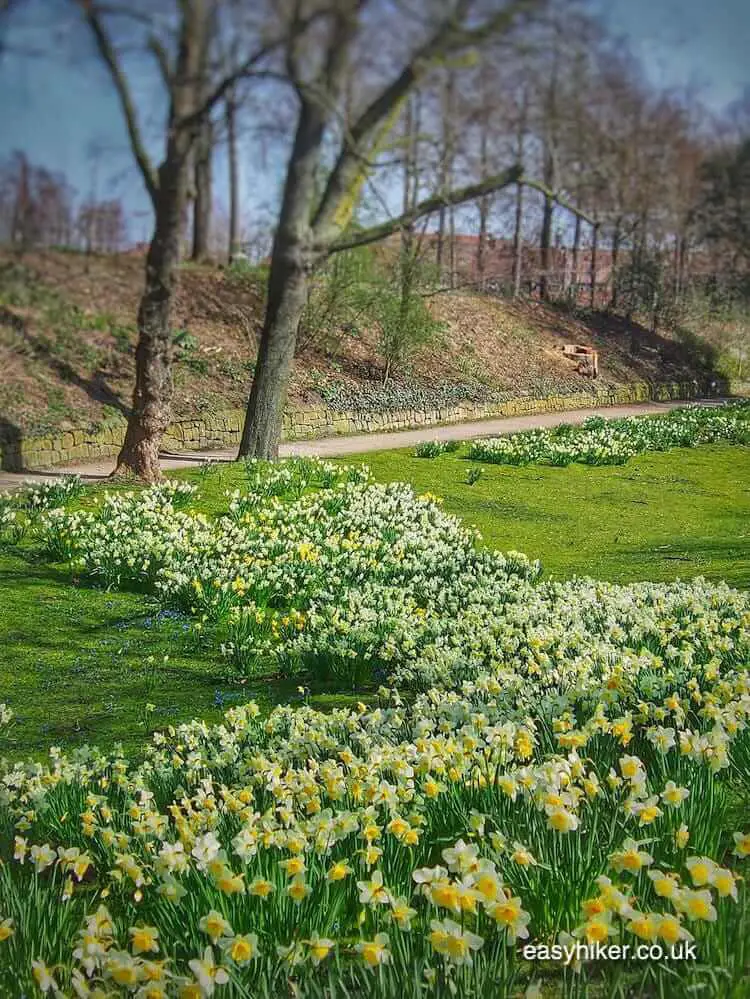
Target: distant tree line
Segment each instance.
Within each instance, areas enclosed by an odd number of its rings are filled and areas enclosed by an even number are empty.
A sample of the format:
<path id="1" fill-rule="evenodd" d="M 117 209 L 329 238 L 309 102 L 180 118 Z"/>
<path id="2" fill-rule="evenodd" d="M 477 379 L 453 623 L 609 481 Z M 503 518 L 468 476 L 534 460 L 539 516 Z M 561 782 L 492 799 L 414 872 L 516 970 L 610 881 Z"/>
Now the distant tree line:
<path id="1" fill-rule="evenodd" d="M 9 246 L 20 253 L 36 248 L 75 248 L 91 253 L 116 253 L 125 249 L 129 242 L 126 214 L 120 199 L 87 199 L 76 204 L 74 191 L 64 174 L 31 164 L 24 152 L 16 152 L 0 165 L 0 243 Z"/>

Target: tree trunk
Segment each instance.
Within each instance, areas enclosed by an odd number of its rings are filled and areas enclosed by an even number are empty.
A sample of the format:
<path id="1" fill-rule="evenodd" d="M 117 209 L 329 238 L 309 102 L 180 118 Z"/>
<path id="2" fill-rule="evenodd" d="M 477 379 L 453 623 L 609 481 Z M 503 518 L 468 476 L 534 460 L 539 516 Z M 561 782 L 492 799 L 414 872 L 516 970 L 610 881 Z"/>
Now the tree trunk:
<path id="1" fill-rule="evenodd" d="M 593 226 L 592 241 L 590 271 L 590 308 L 594 311 L 596 303 L 596 286 L 597 264 L 597 255 L 599 227 L 598 223 Z"/>
<path id="2" fill-rule="evenodd" d="M 239 190 L 239 175 L 236 128 L 236 117 L 237 109 L 234 94 L 230 93 L 226 102 L 226 118 L 228 149 L 229 181 L 229 238 L 228 257 L 230 264 L 240 250 Z"/>
<path id="3" fill-rule="evenodd" d="M 485 287 L 486 253 L 487 233 L 490 208 L 490 200 L 487 196 L 479 200 L 479 231 L 476 262 L 479 288 L 483 291 Z"/>
<path id="4" fill-rule="evenodd" d="M 441 92 L 441 109 L 442 145 L 438 170 L 438 186 L 441 193 L 449 189 L 452 183 L 454 148 L 454 107 L 455 83 L 453 71 L 448 68 Z M 452 208 L 450 215 L 445 205 L 441 206 L 438 215 L 438 229 L 436 261 L 439 279 L 442 284 L 446 234 L 446 220 L 450 218 L 450 224 L 453 224 Z M 449 232 L 449 263 L 450 269 L 449 282 L 453 286 L 453 266 L 454 240 Z"/>
<path id="5" fill-rule="evenodd" d="M 617 270 L 619 259 L 619 254 L 621 239 L 621 219 L 618 217 L 615 223 L 612 240 L 611 271 L 611 286 L 610 309 L 616 309 L 618 302 L 618 279 Z"/>
<path id="6" fill-rule="evenodd" d="M 557 116 L 558 40 L 555 35 L 550 80 L 544 107 L 543 136 L 543 180 L 547 190 L 554 191 L 557 185 L 556 166 Z M 540 299 L 544 302 L 550 298 L 550 273 L 552 269 L 551 250 L 553 224 L 555 204 L 553 198 L 545 194 L 540 239 Z"/>
<path id="7" fill-rule="evenodd" d="M 515 221 L 513 245 L 513 293 L 515 298 L 519 297 L 521 291 L 522 271 L 522 231 L 523 209 L 523 185 L 519 183 L 516 190 Z"/>
<path id="8" fill-rule="evenodd" d="M 456 268 L 456 242 L 455 219 L 455 208 L 451 205 L 449 209 L 449 246 L 450 288 L 455 290 L 457 277 Z"/>
<path id="9" fill-rule="evenodd" d="M 551 241 L 554 211 L 554 201 L 549 197 L 545 195 L 540 242 L 540 299 L 546 302 L 549 298 L 549 275 L 551 268 Z"/>
<path id="10" fill-rule="evenodd" d="M 298 326 L 308 298 L 310 268 L 305 266 L 300 253 L 292 251 L 274 253 L 269 281 L 269 297 L 256 367 L 244 425 L 239 455 L 269 459 L 277 457 L 287 388 L 293 362 Z"/>
<path id="11" fill-rule="evenodd" d="M 436 267 L 438 275 L 438 282 L 442 285 L 444 251 L 445 229 L 445 223 L 446 211 L 444 207 L 440 207 L 438 214 L 438 225 L 436 245 Z"/>
<path id="12" fill-rule="evenodd" d="M 519 183 L 516 188 L 515 219 L 513 245 L 513 297 L 518 298 L 521 292 L 522 270 L 522 244 L 523 200 L 524 196 L 523 185 Z M 528 89 L 524 87 L 522 92 L 519 115 L 517 120 L 515 153 L 517 163 L 522 167 L 525 157 L 525 140 L 528 111 L 529 97 Z"/>
<path id="13" fill-rule="evenodd" d="M 303 101 L 287 172 L 278 226 L 272 251 L 266 312 L 259 351 L 238 455 L 262 458 L 276 458 L 288 383 L 291 373 L 299 324 L 308 298 L 310 279 L 316 265 L 326 254 L 313 249 L 312 208 L 316 195 L 316 173 L 326 125 L 326 109 L 317 101 Z"/>
<path id="14" fill-rule="evenodd" d="M 575 221 L 573 246 L 572 255 L 572 292 L 571 299 L 574 305 L 578 304 L 579 263 L 582 222 L 580 216 L 576 215 Z"/>
<path id="15" fill-rule="evenodd" d="M 197 262 L 206 260 L 210 254 L 210 236 L 212 209 L 212 161 L 213 141 L 211 120 L 207 118 L 202 124 L 195 146 L 194 178 L 195 190 L 195 198 L 193 208 L 193 233 L 191 259 Z"/>
<path id="16" fill-rule="evenodd" d="M 154 234 L 147 254 L 145 287 L 138 311 L 138 343 L 136 351 L 136 378 L 132 408 L 123 445 L 118 456 L 114 475 L 133 474 L 149 482 L 158 481 L 161 477 L 158 455 L 161 438 L 170 422 L 172 391 L 172 335 L 170 325 L 171 308 L 179 260 L 183 210 L 187 191 L 187 168 L 179 165 L 169 176 L 164 169 L 160 175 L 160 195 L 157 202 Z"/>
<path id="17" fill-rule="evenodd" d="M 680 303 L 686 286 L 685 272 L 687 241 L 683 233 L 675 235 L 674 268 L 674 301 L 677 306 Z"/>

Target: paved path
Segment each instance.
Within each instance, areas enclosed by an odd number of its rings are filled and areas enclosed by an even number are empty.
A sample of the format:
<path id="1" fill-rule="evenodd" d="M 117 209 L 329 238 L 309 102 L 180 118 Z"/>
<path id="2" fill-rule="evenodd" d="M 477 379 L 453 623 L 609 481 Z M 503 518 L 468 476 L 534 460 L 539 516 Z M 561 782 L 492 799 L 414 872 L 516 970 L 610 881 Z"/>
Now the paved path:
<path id="1" fill-rule="evenodd" d="M 364 453 L 371 451 L 413 446 L 420 442 L 434 440 L 463 440 L 485 436 L 492 436 L 565 423 L 581 423 L 594 414 L 611 418 L 664 413 L 674 408 L 685 405 L 685 401 L 611 406 L 515 417 L 491 419 L 412 430 L 351 436 L 342 436 L 281 444 L 280 456 L 304 455 L 308 456 L 331 457 Z M 48 471 L 20 473 L 0 471 L 0 492 L 12 488 L 27 480 L 42 481 L 53 479 L 65 474 L 79 474 L 84 480 L 94 481 L 105 479 L 112 470 L 114 461 L 110 458 L 87 463 L 74 464 Z M 236 449 L 177 453 L 163 451 L 161 459 L 162 469 L 169 470 L 193 467 L 207 460 L 230 461 L 236 459 Z M 700 400 L 705 404 L 719 404 L 720 400 Z"/>

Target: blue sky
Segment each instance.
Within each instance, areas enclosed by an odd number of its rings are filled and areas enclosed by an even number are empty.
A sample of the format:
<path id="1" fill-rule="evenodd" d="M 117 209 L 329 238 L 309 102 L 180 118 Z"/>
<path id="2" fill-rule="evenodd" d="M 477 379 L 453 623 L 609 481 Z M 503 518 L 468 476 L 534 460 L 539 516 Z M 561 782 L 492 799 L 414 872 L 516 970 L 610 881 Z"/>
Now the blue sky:
<path id="1" fill-rule="evenodd" d="M 52 41 L 59 54 L 43 59 L 25 60 L 11 54 L 0 61 L 0 160 L 14 149 L 24 149 L 33 162 L 64 171 L 82 197 L 96 184 L 98 197 L 121 196 L 132 216 L 131 237 L 143 240 L 149 229 L 148 205 L 138 173 L 129 155 L 126 136 L 108 77 L 80 48 L 76 57 L 71 54 L 74 44 Z M 641 61 L 650 80 L 658 85 L 681 87 L 693 85 L 710 108 L 718 110 L 741 95 L 750 82 L 750 0 L 595 0 L 610 30 L 626 39 Z M 244 177 L 244 204 L 250 212 L 272 201 L 279 186 L 273 163 L 261 165 L 259 152 L 247 142 L 242 157 Z M 143 112 L 146 134 L 158 134 L 159 107 L 150 106 L 151 82 L 148 72 L 135 73 L 135 92 Z M 59 0 L 27 0 L 23 17 L 37 32 Z M 98 170 L 94 170 L 93 142 L 104 148 Z M 220 158 L 216 171 L 225 169 Z"/>
<path id="2" fill-rule="evenodd" d="M 612 31 L 626 37 L 654 83 L 664 86 L 697 85 L 706 103 L 715 111 L 741 96 L 743 89 L 750 86 L 750 0 L 598 0 L 598 7 Z"/>

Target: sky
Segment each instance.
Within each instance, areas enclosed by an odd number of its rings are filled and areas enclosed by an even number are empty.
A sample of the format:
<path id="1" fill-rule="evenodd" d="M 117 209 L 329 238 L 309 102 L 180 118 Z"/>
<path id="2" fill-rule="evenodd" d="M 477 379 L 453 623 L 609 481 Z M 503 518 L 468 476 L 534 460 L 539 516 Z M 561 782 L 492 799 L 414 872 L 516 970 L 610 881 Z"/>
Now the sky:
<path id="1" fill-rule="evenodd" d="M 718 111 L 741 96 L 745 88 L 750 87 L 750 0 L 599 0 L 598 6 L 605 21 L 614 33 L 624 35 L 643 64 L 650 80 L 657 85 L 666 87 L 696 85 L 707 105 L 713 110 Z"/>
<path id="2" fill-rule="evenodd" d="M 81 196 L 122 197 L 131 218 L 131 238 L 142 241 L 149 233 L 150 213 L 142 182 L 130 155 L 120 112 L 105 70 L 86 56 L 80 44 L 53 38 L 53 54 L 40 58 L 25 58 L 11 53 L 0 58 L 0 161 L 15 149 L 23 149 L 34 163 L 63 171 Z M 648 79 L 657 86 L 683 88 L 691 85 L 711 110 L 720 111 L 750 87 L 750 0 L 593 0 L 611 32 L 624 38 L 641 61 Z M 273 202 L 279 191 L 281 163 L 264 161 L 264 152 L 248 140 L 242 150 L 243 204 L 248 214 L 258 213 Z M 17 43 L 39 38 L 51 11 L 61 0 L 25 0 L 10 40 Z M 148 73 L 142 69 L 134 77 L 135 94 L 142 114 L 146 136 L 158 134 L 159 107 L 153 107 L 153 91 Z M 221 154 L 215 164 L 218 177 L 226 167 Z"/>

